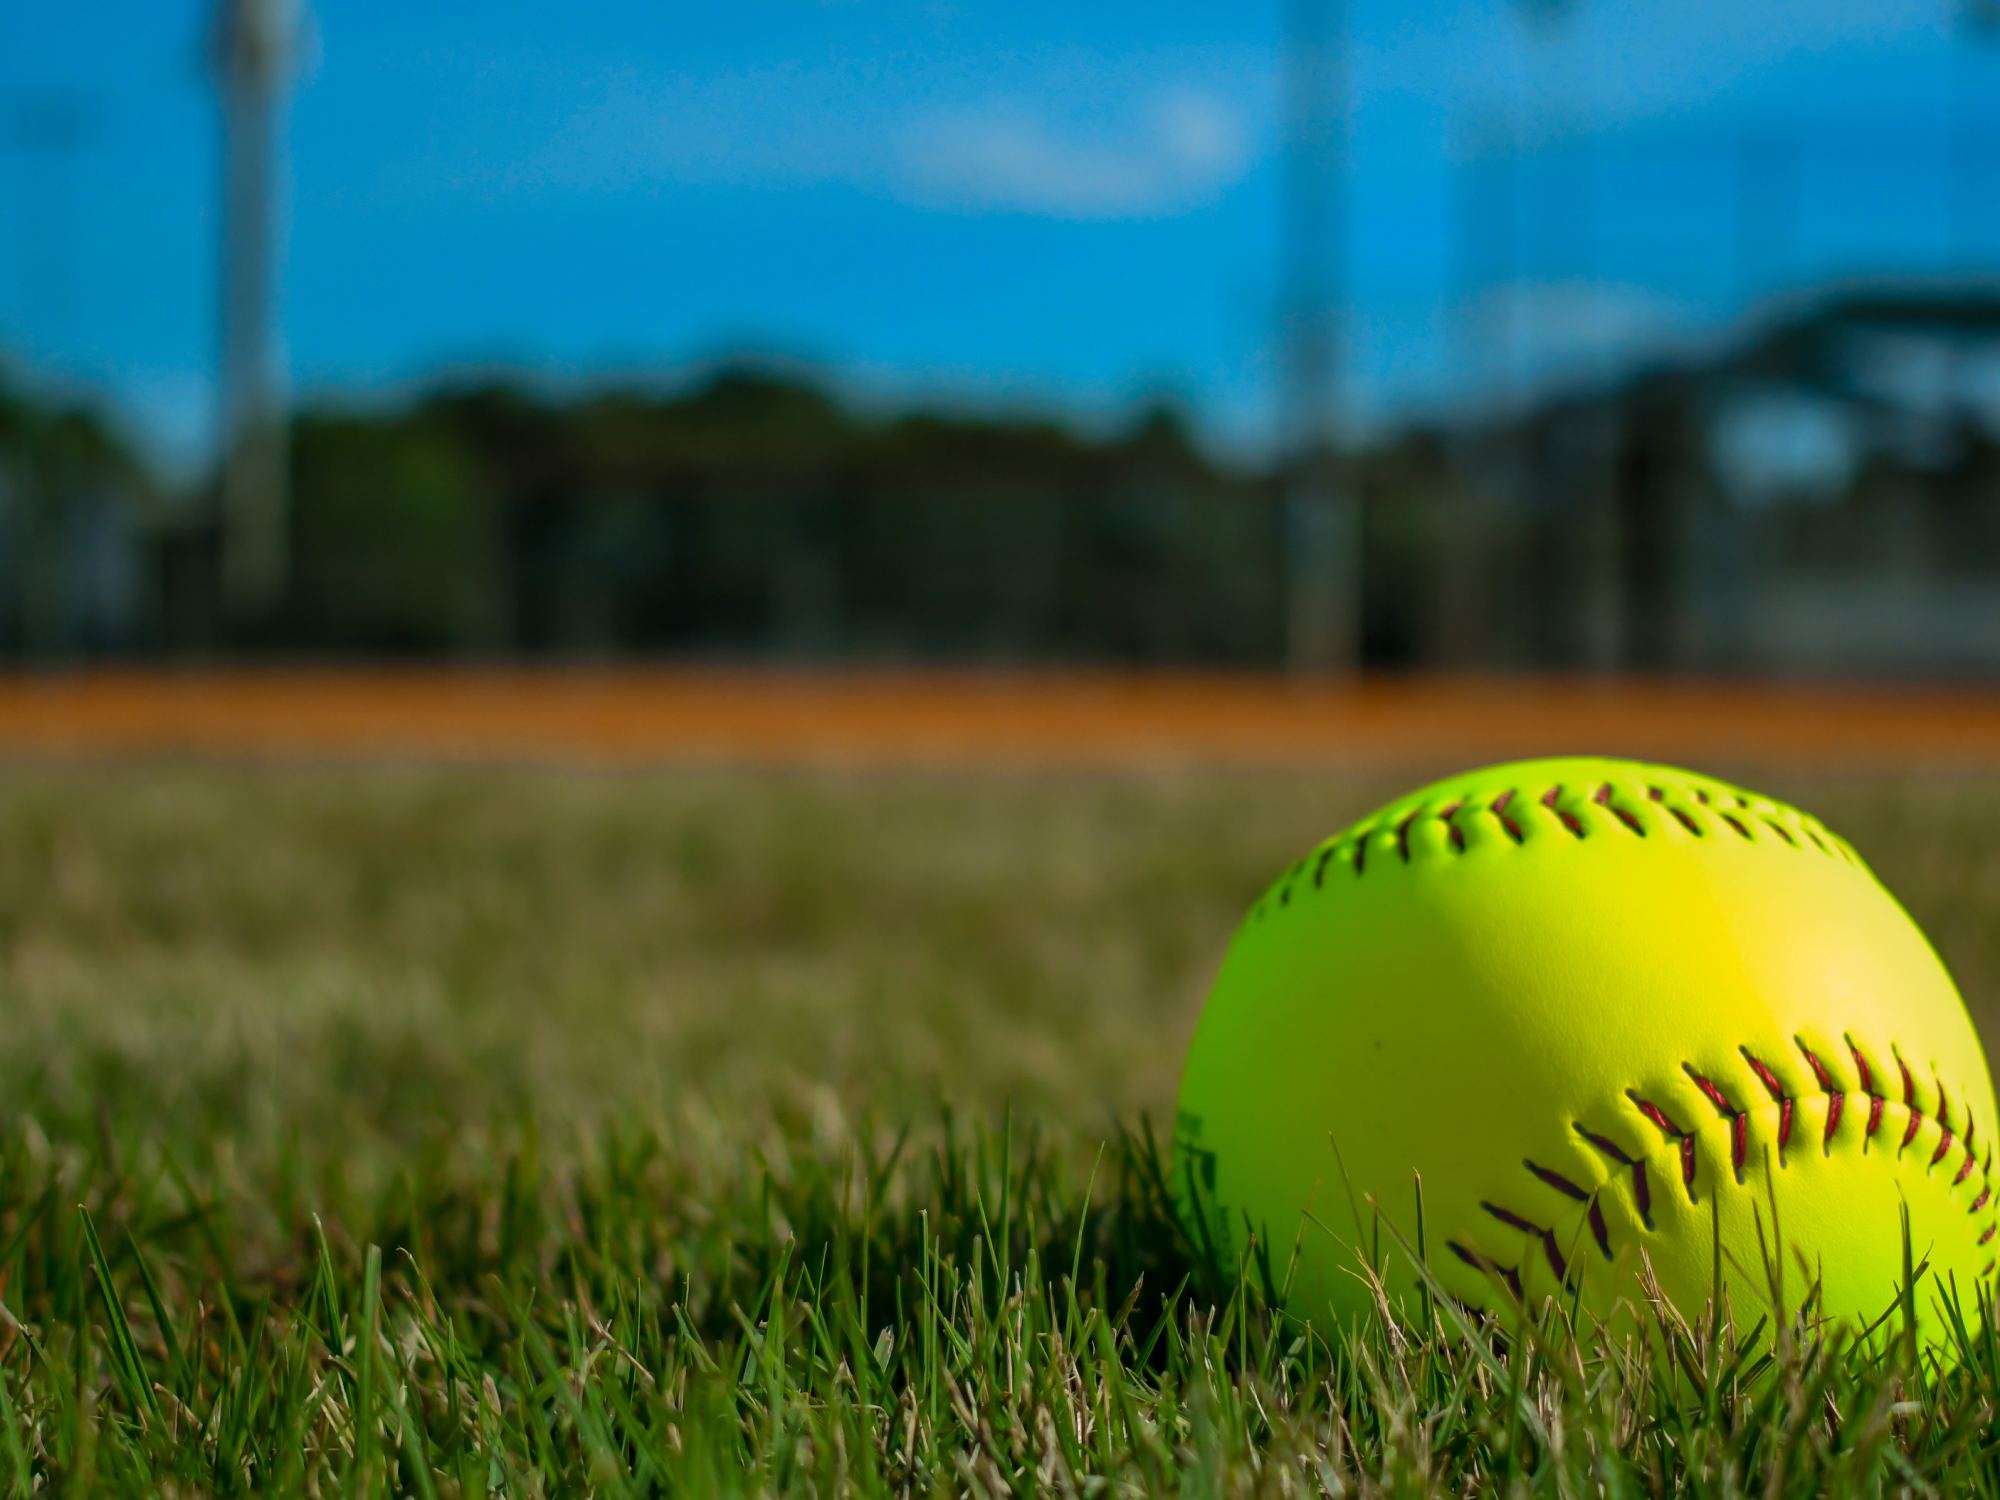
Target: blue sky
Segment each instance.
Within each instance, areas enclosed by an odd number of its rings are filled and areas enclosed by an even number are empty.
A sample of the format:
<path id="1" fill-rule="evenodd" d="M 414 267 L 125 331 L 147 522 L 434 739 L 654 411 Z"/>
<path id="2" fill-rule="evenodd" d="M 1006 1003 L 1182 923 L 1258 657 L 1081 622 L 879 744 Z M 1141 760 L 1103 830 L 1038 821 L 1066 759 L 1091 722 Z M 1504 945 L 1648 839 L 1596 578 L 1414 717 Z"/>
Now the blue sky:
<path id="1" fill-rule="evenodd" d="M 321 0 L 290 117 L 284 312 L 291 379 L 304 394 L 397 392 L 443 370 L 508 364 L 561 380 L 680 372 L 746 350 L 804 361 L 886 400 L 916 393 L 1114 413 L 1155 390 L 1184 396 L 1223 440 L 1254 444 L 1270 430 L 1280 154 L 1276 3 L 1231 6 L 801 0 L 402 3 Z M 1573 363 L 1724 327 L 1751 299 L 1836 277 L 1940 274 L 2000 260 L 2000 189 L 1954 241 L 1946 226 L 1954 98 L 1982 140 L 2000 138 L 2000 59 L 1953 46 L 1949 0 L 1602 0 L 1539 30 L 1500 3 L 1353 1 L 1349 388 L 1354 411 L 1377 419 L 1489 385 L 1497 374 Z M 105 392 L 164 454 L 198 456 L 210 430 L 217 146 L 200 54 L 206 6 L 186 0 L 105 0 L 92 6 L 11 6 L 0 35 L 0 350 L 33 370 Z M 66 167 L 19 144 L 21 109 L 53 95 L 89 105 L 90 136 Z M 1744 205 L 1734 171 L 1746 132 L 1797 165 Z M 1516 205 L 1513 250 L 1462 232 L 1470 202 Z M 1509 135 L 1553 141 L 1507 177 L 1482 164 Z"/>

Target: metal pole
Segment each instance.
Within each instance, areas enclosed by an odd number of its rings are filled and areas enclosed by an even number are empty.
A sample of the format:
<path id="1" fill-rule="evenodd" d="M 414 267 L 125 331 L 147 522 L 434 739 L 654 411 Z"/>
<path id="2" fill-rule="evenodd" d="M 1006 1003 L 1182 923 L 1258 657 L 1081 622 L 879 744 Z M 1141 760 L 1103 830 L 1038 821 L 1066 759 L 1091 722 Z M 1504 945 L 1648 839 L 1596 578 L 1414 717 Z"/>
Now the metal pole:
<path id="1" fill-rule="evenodd" d="M 287 572 L 288 446 L 280 376 L 272 335 L 275 295 L 275 181 L 277 173 L 278 117 L 295 50 L 297 14 L 289 0 L 218 0 L 212 56 L 223 109 L 224 239 L 221 266 L 221 458 L 222 586 L 226 615 L 238 631 L 265 623 L 284 599 Z"/>
<path id="2" fill-rule="evenodd" d="M 1287 666 L 1296 673 L 1351 673 L 1359 664 L 1361 581 L 1358 515 L 1340 474 L 1337 416 L 1346 126 L 1343 58 L 1345 31 L 1344 0 L 1287 0 L 1284 86 L 1287 138 L 1283 234 L 1283 388 L 1281 418 Z"/>

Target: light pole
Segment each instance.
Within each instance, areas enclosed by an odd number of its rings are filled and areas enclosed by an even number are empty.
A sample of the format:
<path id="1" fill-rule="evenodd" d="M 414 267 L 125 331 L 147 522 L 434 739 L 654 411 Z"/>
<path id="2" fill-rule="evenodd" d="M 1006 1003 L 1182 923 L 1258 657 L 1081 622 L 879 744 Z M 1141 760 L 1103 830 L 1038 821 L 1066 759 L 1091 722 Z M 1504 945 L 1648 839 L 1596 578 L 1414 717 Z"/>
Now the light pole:
<path id="1" fill-rule="evenodd" d="M 280 112 L 296 53 L 298 14 L 294 0 L 217 0 L 210 55 L 223 113 L 224 235 L 221 262 L 221 465 L 222 583 L 225 612 L 239 632 L 265 623 L 284 598 L 287 572 L 288 446 L 281 377 L 273 337 L 276 295 L 276 201 Z"/>
<path id="2" fill-rule="evenodd" d="M 1347 674 L 1359 666 L 1361 585 L 1360 532 L 1355 500 L 1343 483 L 1338 448 L 1338 388 L 1347 130 L 1344 67 L 1345 21 L 1343 0 L 1286 0 L 1283 81 L 1286 151 L 1282 236 L 1281 425 L 1286 664 L 1301 674 Z"/>

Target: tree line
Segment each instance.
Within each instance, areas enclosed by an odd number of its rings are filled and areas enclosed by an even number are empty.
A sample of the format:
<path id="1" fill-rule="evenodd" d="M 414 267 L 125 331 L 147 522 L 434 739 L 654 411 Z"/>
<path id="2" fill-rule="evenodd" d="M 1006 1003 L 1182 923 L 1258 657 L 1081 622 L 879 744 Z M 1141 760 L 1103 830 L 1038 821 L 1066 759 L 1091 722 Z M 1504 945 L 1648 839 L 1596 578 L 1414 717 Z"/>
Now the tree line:
<path id="1" fill-rule="evenodd" d="M 276 610 L 247 627 L 221 608 L 218 509 L 209 486 L 166 483 L 99 413 L 0 384 L 0 656 L 21 660 L 260 653 L 285 658 L 695 658 L 717 660 L 1075 664 L 1278 668 L 1285 650 L 1286 528 L 1281 477 L 1271 464 L 1218 458 L 1177 407 L 1156 402 L 1111 425 L 941 408 L 870 410 L 806 379 L 737 366 L 680 389 L 597 389 L 562 395 L 502 381 L 434 387 L 399 405 L 306 405 L 291 420 L 288 585 Z M 1932 340 L 1975 373 L 1968 347 L 2000 348 L 2000 299 L 1963 306 L 1904 296 L 1829 301 L 1716 355 L 1634 369 L 1603 387 L 1552 391 L 1516 411 L 1409 424 L 1343 454 L 1342 489 L 1359 509 L 1361 650 L 1367 665 L 1792 671 L 2000 669 L 2000 651 L 1967 623 L 2000 612 L 2000 422 L 1969 393 L 1946 403 L 1889 387 L 1871 343 Z M 1822 436 L 1798 462 L 1800 412 Z"/>

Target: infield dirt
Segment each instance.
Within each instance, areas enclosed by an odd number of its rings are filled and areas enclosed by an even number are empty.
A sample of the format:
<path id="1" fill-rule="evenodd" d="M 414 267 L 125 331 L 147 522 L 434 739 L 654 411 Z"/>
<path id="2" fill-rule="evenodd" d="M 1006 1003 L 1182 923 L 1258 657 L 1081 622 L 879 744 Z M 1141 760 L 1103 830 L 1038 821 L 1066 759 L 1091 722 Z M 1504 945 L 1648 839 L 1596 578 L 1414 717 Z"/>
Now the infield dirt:
<path id="1" fill-rule="evenodd" d="M 1553 752 L 1632 754 L 1703 764 L 1978 767 L 2000 762 L 2000 693 L 1948 688 L 1558 678 L 1390 679 L 1347 685 L 1246 676 L 888 672 L 868 674 L 662 668 L 601 670 L 457 670 L 85 671 L 0 678 L 0 754 L 42 756 L 184 753 L 327 759 L 416 758 L 770 766 L 1116 768 L 1161 764 L 1425 769 Z"/>

